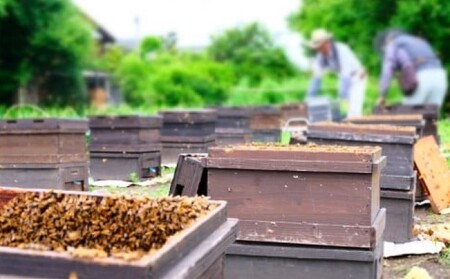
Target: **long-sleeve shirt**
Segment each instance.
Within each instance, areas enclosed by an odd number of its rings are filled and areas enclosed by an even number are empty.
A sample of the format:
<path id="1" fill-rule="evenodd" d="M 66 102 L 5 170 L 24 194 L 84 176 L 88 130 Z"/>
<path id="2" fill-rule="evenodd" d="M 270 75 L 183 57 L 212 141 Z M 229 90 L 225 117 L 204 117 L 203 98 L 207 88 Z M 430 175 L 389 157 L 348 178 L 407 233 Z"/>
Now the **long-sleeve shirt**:
<path id="1" fill-rule="evenodd" d="M 329 71 L 336 72 L 339 77 L 339 95 L 344 98 L 347 96 L 350 89 L 352 76 L 360 72 L 363 68 L 360 62 L 348 45 L 338 42 L 334 42 L 334 48 L 330 55 L 326 57 L 319 53 L 314 58 L 312 67 L 313 71 L 313 76 L 307 94 L 308 97 L 315 96 L 319 92 L 321 85 L 321 81 L 323 74 Z"/>
<path id="2" fill-rule="evenodd" d="M 403 68 L 406 66 L 414 66 L 416 71 L 427 68 L 436 68 L 441 67 L 441 64 L 431 49 L 431 47 L 422 39 L 408 35 L 401 35 L 388 43 L 385 50 L 383 59 L 382 72 L 379 84 L 379 89 L 381 96 L 385 96 L 388 90 L 395 71 Z"/>

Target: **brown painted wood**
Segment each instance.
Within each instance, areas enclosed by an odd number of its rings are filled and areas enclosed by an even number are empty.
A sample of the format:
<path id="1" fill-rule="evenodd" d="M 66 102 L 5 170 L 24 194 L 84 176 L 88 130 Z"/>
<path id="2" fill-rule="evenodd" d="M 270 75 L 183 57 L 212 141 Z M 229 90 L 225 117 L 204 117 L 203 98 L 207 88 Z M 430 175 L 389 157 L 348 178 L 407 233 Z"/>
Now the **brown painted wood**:
<path id="1" fill-rule="evenodd" d="M 266 106 L 261 107 L 254 107 L 250 122 L 250 128 L 253 130 L 273 130 L 280 129 L 282 125 L 281 112 L 278 107 Z"/>
<path id="2" fill-rule="evenodd" d="M 385 161 L 382 157 L 378 162 L 373 163 L 369 162 L 334 162 L 334 164 L 330 164 L 330 161 L 322 161 L 314 160 L 316 161 L 300 160 L 283 160 L 275 159 L 277 160 L 267 159 L 263 160 L 259 159 L 245 159 L 223 158 L 209 158 L 207 161 L 208 167 L 212 168 L 233 169 L 233 168 L 247 170 L 266 170 L 271 171 L 275 170 L 284 171 L 318 172 L 368 173 L 372 173 L 376 167 L 380 169 L 385 165 Z"/>
<path id="3" fill-rule="evenodd" d="M 34 119 L 18 119 L 0 120 L 0 135 L 5 134 L 16 134 L 39 133 L 47 133 L 51 132 L 64 133 L 66 132 L 71 133 L 85 133 L 88 129 L 88 124 L 87 120 L 83 119 L 71 119 L 49 118 L 36 118 Z"/>
<path id="4" fill-rule="evenodd" d="M 415 188 L 416 184 L 416 177 L 417 175 L 415 171 L 411 176 L 404 176 L 388 175 L 384 175 L 382 174 L 380 178 L 380 183 L 381 189 L 401 190 L 405 190 L 407 191 Z"/>
<path id="5" fill-rule="evenodd" d="M 226 219 L 226 204 L 222 202 L 210 201 L 220 205 L 191 226 L 170 238 L 163 247 L 150 255 L 146 256 L 139 260 L 131 262 L 113 258 L 93 259 L 88 260 L 75 258 L 64 252 L 42 251 L 37 251 L 4 247 L 0 247 L 0 274 L 9 275 L 54 278 L 68 278 L 69 272 L 75 272 L 81 278 L 173 278 L 174 274 L 179 278 L 219 278 L 209 274 L 220 274 L 220 267 L 212 267 L 220 262 L 226 248 L 235 240 L 237 220 Z M 13 196 L 17 189 L 0 189 L 0 203 L 5 202 Z M 71 192 L 72 195 L 82 195 L 84 194 Z M 219 273 L 209 273 L 217 269 Z"/>
<path id="6" fill-rule="evenodd" d="M 317 223 L 299 222 L 295 223 L 291 222 L 273 222 L 239 219 L 239 230 L 237 238 L 240 241 L 257 241 L 279 243 L 292 243 L 301 244 L 320 245 L 336 247 L 349 247 L 373 249 L 380 240 L 384 230 L 386 215 L 384 209 L 381 209 L 378 217 L 374 220 L 374 224 L 369 226 L 357 225 L 352 226 L 348 225 L 337 225 Z"/>
<path id="7" fill-rule="evenodd" d="M 255 129 L 253 130 L 252 131 L 252 142 L 267 143 L 279 143 L 281 138 L 281 129 Z"/>
<path id="8" fill-rule="evenodd" d="M 439 109 L 437 105 L 430 104 L 412 105 L 394 104 L 382 108 L 380 107 L 375 107 L 373 111 L 374 114 L 390 115 L 405 114 L 421 114 L 425 120 L 425 126 L 423 130 L 423 136 L 433 135 L 435 139 L 439 144 L 439 137 L 437 127 L 437 122 L 439 114 Z"/>
<path id="9" fill-rule="evenodd" d="M 217 118 L 217 112 L 212 109 L 194 109 L 190 110 L 166 110 L 160 111 L 161 116 L 162 114 L 164 124 L 169 123 L 192 123 L 215 122 Z"/>
<path id="10" fill-rule="evenodd" d="M 285 122 L 289 119 L 292 118 L 298 118 L 300 117 L 308 119 L 308 107 L 306 103 L 296 103 L 292 104 L 285 104 L 280 106 L 282 120 Z"/>
<path id="11" fill-rule="evenodd" d="M 214 199 L 226 200 L 229 204 L 229 210 L 230 216 L 245 220 L 255 220 L 272 222 L 302 222 L 349 225 L 370 225 L 378 214 L 379 204 L 372 201 L 379 199 L 379 186 L 374 184 L 371 174 L 325 173 L 278 171 L 264 171 L 229 169 L 218 169 L 208 166 L 208 194 Z"/>
<path id="12" fill-rule="evenodd" d="M 116 116 L 102 115 L 96 116 L 89 116 L 89 124 L 90 128 L 108 128 L 112 129 L 123 128 L 128 129 L 137 128 L 152 129 L 150 128 L 159 129 L 162 125 L 162 116 L 150 116 L 128 115 L 120 115 Z"/>
<path id="13" fill-rule="evenodd" d="M 426 189 L 429 194 L 428 198 L 430 201 L 433 211 L 437 213 L 441 213 L 444 210 L 450 207 L 450 173 L 445 159 L 442 155 L 433 136 L 427 136 L 419 140 L 414 147 L 414 161 L 418 174 L 418 179 Z"/>
<path id="14" fill-rule="evenodd" d="M 283 145 L 237 145 L 230 147 L 216 147 L 210 148 L 208 153 L 210 158 L 245 158 L 260 159 L 283 160 L 300 160 L 304 161 L 309 160 L 313 161 L 348 162 L 376 162 L 381 156 L 381 148 L 375 146 L 373 147 L 339 147 L 335 146 L 321 147 L 316 147 L 296 145 L 295 146 Z"/>
<path id="15" fill-rule="evenodd" d="M 174 195 L 191 196 L 202 195 L 206 196 L 207 182 L 207 176 L 206 161 L 207 153 L 199 153 L 197 154 L 181 154 L 179 155 L 173 179 L 170 187 L 169 194 Z"/>
<path id="16" fill-rule="evenodd" d="M 412 138 L 416 138 L 416 131 L 414 127 L 403 126 L 387 125 L 358 124 L 346 123 L 320 122 L 315 124 L 309 125 L 308 130 L 310 132 L 318 132 L 341 133 L 349 133 L 355 135 L 392 136 L 404 136 Z"/>
<path id="17" fill-rule="evenodd" d="M 137 145 L 125 144 L 91 144 L 90 147 L 90 151 L 93 152 L 97 152 L 120 153 L 137 153 L 156 152 L 160 152 L 162 148 L 162 144 L 160 143 L 155 143 L 151 144 L 141 144 Z"/>
<path id="18" fill-rule="evenodd" d="M 215 134 L 209 134 L 211 135 L 197 136 L 161 136 L 161 142 L 166 143 L 204 143 L 213 141 L 217 138 Z"/>
<path id="19" fill-rule="evenodd" d="M 216 145 L 218 146 L 222 146 L 240 144 L 250 143 L 252 140 L 252 134 L 250 133 L 216 133 Z"/>

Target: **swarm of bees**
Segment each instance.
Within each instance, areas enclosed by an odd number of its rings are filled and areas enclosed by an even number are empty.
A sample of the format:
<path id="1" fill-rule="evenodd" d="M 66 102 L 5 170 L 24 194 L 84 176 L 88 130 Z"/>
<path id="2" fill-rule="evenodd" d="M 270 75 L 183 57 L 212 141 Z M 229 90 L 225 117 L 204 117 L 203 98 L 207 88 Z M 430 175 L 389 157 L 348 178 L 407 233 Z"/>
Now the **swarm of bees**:
<path id="1" fill-rule="evenodd" d="M 99 250 L 98 254 L 109 256 L 131 255 L 143 255 L 152 250 L 159 249 L 166 241 L 171 236 L 187 227 L 216 206 L 203 197 L 166 197 L 154 199 L 119 196 L 100 197 L 83 195 L 69 195 L 52 192 L 34 193 L 29 192 L 18 194 L 0 210 L 0 245 L 30 249 L 62 251 L 82 251 Z"/>

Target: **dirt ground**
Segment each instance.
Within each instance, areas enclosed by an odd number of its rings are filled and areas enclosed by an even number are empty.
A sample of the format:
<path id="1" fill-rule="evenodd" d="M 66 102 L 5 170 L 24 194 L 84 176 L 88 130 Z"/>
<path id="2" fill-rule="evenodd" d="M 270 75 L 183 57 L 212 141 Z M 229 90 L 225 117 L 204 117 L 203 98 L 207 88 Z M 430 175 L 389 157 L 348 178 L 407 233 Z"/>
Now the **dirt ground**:
<path id="1" fill-rule="evenodd" d="M 383 279 L 395 279 L 404 277 L 412 267 L 417 266 L 426 269 L 433 279 L 450 279 L 450 261 L 443 262 L 441 255 L 417 255 L 412 256 L 403 256 L 384 259 L 384 270 Z M 444 215 L 438 215 L 433 213 L 429 205 L 415 207 L 415 224 L 431 224 L 450 223 L 450 214 Z"/>

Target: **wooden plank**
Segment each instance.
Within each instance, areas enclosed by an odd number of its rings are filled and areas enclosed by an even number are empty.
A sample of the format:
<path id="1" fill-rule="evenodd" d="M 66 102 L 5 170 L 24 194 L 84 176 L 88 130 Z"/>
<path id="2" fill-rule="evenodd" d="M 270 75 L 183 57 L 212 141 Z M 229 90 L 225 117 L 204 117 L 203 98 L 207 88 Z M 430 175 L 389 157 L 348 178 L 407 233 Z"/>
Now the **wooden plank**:
<path id="1" fill-rule="evenodd" d="M 189 136 L 161 136 L 161 142 L 166 143 L 204 143 L 213 141 L 217 138 L 215 134 L 209 134 L 209 135 Z"/>
<path id="2" fill-rule="evenodd" d="M 154 152 L 161 151 L 162 147 L 162 143 L 153 143 L 149 144 L 132 144 L 134 145 L 128 144 L 91 144 L 89 148 L 91 152 L 96 152 L 119 153 L 133 153 Z"/>
<path id="3" fill-rule="evenodd" d="M 433 136 L 428 136 L 419 140 L 414 147 L 414 160 L 418 175 L 419 180 L 429 193 L 428 198 L 430 201 L 433 211 L 440 214 L 450 207 L 450 173 L 445 159 L 440 152 L 439 148 Z"/>
<path id="4" fill-rule="evenodd" d="M 409 242 L 413 237 L 414 213 L 414 203 L 415 189 L 413 188 L 408 191 L 399 191 L 381 190 L 381 207 L 386 209 L 386 228 L 384 234 L 384 239 L 391 242 L 400 243 Z"/>
<path id="5" fill-rule="evenodd" d="M 208 153 L 210 158 L 228 158 L 243 159 L 248 158 L 269 160 L 298 160 L 301 158 L 302 161 L 329 161 L 330 163 L 335 161 L 342 162 L 346 161 L 359 162 L 373 162 L 378 160 L 381 155 L 381 148 L 376 146 L 370 147 L 361 147 L 331 146 L 313 146 L 291 145 L 270 145 L 257 144 L 255 145 L 237 145 L 230 147 L 214 147 L 209 149 Z"/>
<path id="6" fill-rule="evenodd" d="M 374 164 L 383 164 L 385 160 L 381 159 L 377 162 L 373 163 L 355 162 L 347 162 L 345 161 L 341 162 L 335 161 L 330 165 L 330 161 L 284 160 L 285 161 L 268 159 L 263 160 L 259 159 L 245 159 L 223 158 L 207 158 L 207 164 L 208 168 L 234 169 L 251 170 L 270 170 L 289 171 L 312 172 L 333 172 L 340 173 L 338 172 L 349 173 L 373 173 Z"/>
<path id="7" fill-rule="evenodd" d="M 209 109 L 194 109 L 190 110 L 164 110 L 159 112 L 163 118 L 163 127 L 167 123 L 191 123 L 195 122 L 196 123 L 215 122 L 217 118 L 217 114 L 215 110 Z"/>
<path id="8" fill-rule="evenodd" d="M 379 243 L 384 231 L 386 215 L 385 209 L 381 209 L 373 225 L 366 226 L 360 225 L 351 226 L 349 225 L 339 225 L 316 223 L 299 222 L 295 223 L 281 222 L 271 222 L 256 220 L 248 220 L 240 219 L 237 240 L 242 241 L 259 241 L 279 243 L 291 243 L 311 245 L 321 245 L 337 247 L 352 247 L 359 248 L 374 249 L 377 243 Z"/>
<path id="9" fill-rule="evenodd" d="M 208 167 L 208 193 L 213 199 L 226 200 L 229 205 L 228 209 L 230 217 L 248 220 L 257 220 L 271 222 L 302 222 L 347 225 L 371 225 L 379 211 L 379 201 L 375 204 L 372 200 L 379 200 L 379 185 L 373 180 L 374 174 L 324 173 L 317 172 L 265 171 L 230 169 L 217 169 Z"/>
<path id="10" fill-rule="evenodd" d="M 374 124 L 368 125 L 362 124 L 342 123 L 324 122 L 320 122 L 308 126 L 308 132 L 326 132 L 334 134 L 335 133 L 344 133 L 357 135 L 363 135 L 370 136 L 368 135 L 391 136 L 403 136 L 411 138 L 416 138 L 416 131 L 414 127 L 403 126 L 387 125 L 380 125 Z"/>
<path id="11" fill-rule="evenodd" d="M 91 143 L 94 144 L 147 144 L 156 143 L 160 142 L 160 133 L 159 129 L 128 129 L 123 128 L 119 129 L 91 129 Z"/>
<path id="12" fill-rule="evenodd" d="M 33 133 L 51 133 L 57 132 L 59 133 L 68 132 L 85 133 L 88 129 L 88 124 L 87 120 L 83 119 L 73 119 L 51 118 L 36 118 L 34 119 L 16 119 L 0 120 L 0 134 L 19 133 L 24 133 L 28 134 Z"/>
<path id="13" fill-rule="evenodd" d="M 34 155 L 24 154 L 20 156 L 16 155 L 0 155 L 0 164 L 4 165 L 9 164 L 38 164 L 43 163 L 41 164 L 64 163 L 87 163 L 89 159 L 87 152 L 82 154 L 73 154 L 51 155 Z"/>
<path id="14" fill-rule="evenodd" d="M 196 154 L 181 154 L 179 155 L 173 179 L 170 186 L 169 195 L 181 195 L 186 196 L 207 195 L 206 191 L 207 187 L 207 177 L 206 162 L 205 162 L 207 155 L 206 153 L 200 153 Z"/>
<path id="15" fill-rule="evenodd" d="M 114 129 L 121 128 L 125 129 L 140 128 L 149 129 L 154 128 L 159 129 L 162 125 L 162 116 L 149 116 L 127 115 L 110 116 L 108 115 L 99 115 L 97 116 L 89 116 L 89 126 L 92 131 L 92 128 L 105 128 Z"/>

